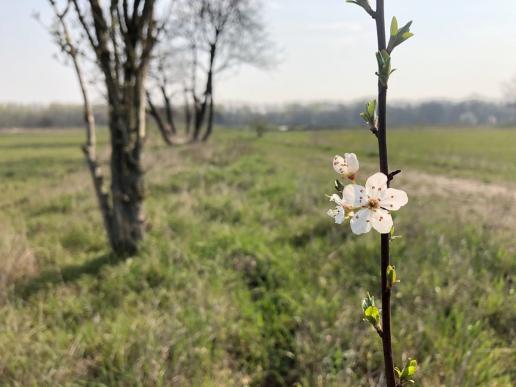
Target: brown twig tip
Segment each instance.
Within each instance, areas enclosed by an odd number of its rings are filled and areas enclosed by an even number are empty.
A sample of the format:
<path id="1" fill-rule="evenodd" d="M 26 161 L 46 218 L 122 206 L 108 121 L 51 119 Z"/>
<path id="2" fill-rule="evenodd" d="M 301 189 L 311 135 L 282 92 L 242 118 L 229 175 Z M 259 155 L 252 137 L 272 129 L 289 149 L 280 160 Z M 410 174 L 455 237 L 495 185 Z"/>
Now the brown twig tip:
<path id="1" fill-rule="evenodd" d="M 371 127 L 369 128 L 372 133 L 377 137 L 378 137 L 378 129 L 375 127 Z"/>

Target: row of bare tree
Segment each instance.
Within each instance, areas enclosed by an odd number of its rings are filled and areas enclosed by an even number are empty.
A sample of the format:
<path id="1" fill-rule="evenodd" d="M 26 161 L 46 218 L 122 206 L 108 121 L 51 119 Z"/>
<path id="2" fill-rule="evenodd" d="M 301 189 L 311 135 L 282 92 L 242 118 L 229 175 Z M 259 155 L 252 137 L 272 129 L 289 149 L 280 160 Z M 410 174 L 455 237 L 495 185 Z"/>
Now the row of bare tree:
<path id="1" fill-rule="evenodd" d="M 146 136 L 146 111 L 152 115 L 165 141 L 170 145 L 187 142 L 206 141 L 213 131 L 214 99 L 214 81 L 217 74 L 243 63 L 264 65 L 268 58 L 269 47 L 260 16 L 260 4 L 253 0 L 169 0 L 160 2 L 156 0 L 48 0 L 56 18 L 49 28 L 57 44 L 73 65 L 83 98 L 87 140 L 83 150 L 91 175 L 109 243 L 115 253 L 124 255 L 136 253 L 144 233 L 145 223 L 143 210 L 144 192 L 142 157 Z M 105 97 L 109 107 L 109 128 L 111 153 L 110 164 L 110 189 L 108 189 L 96 152 L 96 130 L 89 88 L 93 80 Z M 172 100 L 181 95 L 185 113 L 184 135 L 179 137 Z M 163 98 L 163 106 L 157 106 L 152 100 L 157 94 Z"/>
<path id="2" fill-rule="evenodd" d="M 252 0 L 178 0 L 175 5 L 166 33 L 166 37 L 157 49 L 156 59 L 150 73 L 153 86 L 147 93 L 150 112 L 167 143 L 173 145 L 178 133 L 172 101 L 172 96 L 181 96 L 181 104 L 184 108 L 185 134 L 189 141 L 206 141 L 212 135 L 215 103 L 214 94 L 215 78 L 221 74 L 230 72 L 242 64 L 248 64 L 263 68 L 271 64 L 273 60 L 272 46 L 267 37 L 261 18 L 261 4 Z M 153 102 L 153 95 L 161 96 L 165 112 L 160 112 Z"/>

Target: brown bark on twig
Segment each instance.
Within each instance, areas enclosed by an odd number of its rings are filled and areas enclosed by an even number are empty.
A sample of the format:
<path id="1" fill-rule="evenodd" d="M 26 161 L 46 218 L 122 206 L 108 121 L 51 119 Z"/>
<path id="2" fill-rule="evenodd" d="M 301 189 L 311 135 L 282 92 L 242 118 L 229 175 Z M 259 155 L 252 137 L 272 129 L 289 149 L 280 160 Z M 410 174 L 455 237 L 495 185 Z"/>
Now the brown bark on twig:
<path id="1" fill-rule="evenodd" d="M 390 238 L 390 234 L 381 234 L 381 287 L 382 309 L 382 340 L 385 368 L 385 375 L 387 387 L 396 387 L 392 349 L 391 334 L 391 303 L 390 305 L 391 291 L 387 281 L 387 269 L 390 263 L 390 253 L 389 248 Z M 389 177 L 387 145 L 386 120 L 387 110 L 386 102 L 387 100 L 387 88 L 379 80 L 378 85 L 378 129 L 377 134 L 379 151 L 380 171 Z M 386 48 L 385 24 L 384 11 L 384 0 L 377 0 L 374 14 L 374 18 L 376 22 L 378 49 L 380 52 Z"/>

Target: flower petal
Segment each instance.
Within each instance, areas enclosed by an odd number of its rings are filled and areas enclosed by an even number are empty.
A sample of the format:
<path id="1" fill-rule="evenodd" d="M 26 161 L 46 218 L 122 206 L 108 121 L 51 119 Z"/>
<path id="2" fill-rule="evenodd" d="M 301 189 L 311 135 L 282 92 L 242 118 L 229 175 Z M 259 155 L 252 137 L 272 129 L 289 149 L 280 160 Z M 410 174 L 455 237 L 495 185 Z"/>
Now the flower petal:
<path id="1" fill-rule="evenodd" d="M 340 224 L 341 224 L 344 222 L 345 214 L 343 208 L 340 206 L 339 206 L 334 209 L 332 209 L 328 210 L 327 214 L 331 217 L 335 219 L 335 223 Z"/>
<path id="2" fill-rule="evenodd" d="M 352 232 L 358 235 L 366 233 L 371 230 L 371 223 L 369 219 L 371 215 L 371 211 L 368 209 L 362 209 L 354 215 L 350 222 Z"/>
<path id="3" fill-rule="evenodd" d="M 343 201 L 354 208 L 363 206 L 363 205 L 367 204 L 367 199 L 365 193 L 365 188 L 362 186 L 354 184 L 348 184 L 343 190 Z"/>
<path id="4" fill-rule="evenodd" d="M 352 153 L 347 153 L 343 156 L 347 164 L 348 168 L 348 173 L 353 175 L 357 173 L 359 169 L 359 162 L 357 157 L 356 154 Z"/>
<path id="5" fill-rule="evenodd" d="M 403 191 L 398 189 L 388 188 L 381 197 L 380 205 L 387 210 L 391 211 L 392 210 L 399 210 L 400 208 L 408 203 L 408 198 L 407 193 Z"/>
<path id="6" fill-rule="evenodd" d="M 371 198 L 377 198 L 382 196 L 387 189 L 387 176 L 380 172 L 379 172 L 367 178 L 366 185 L 366 194 Z"/>
<path id="7" fill-rule="evenodd" d="M 338 206 L 343 206 L 347 204 L 348 203 L 339 196 L 340 195 L 334 194 L 332 195 L 331 195 L 329 199 L 331 202 L 335 202 Z"/>
<path id="8" fill-rule="evenodd" d="M 391 231 L 393 224 L 392 216 L 389 213 L 389 212 L 382 209 L 377 209 L 373 211 L 370 218 L 370 222 L 375 230 L 382 234 L 387 234 Z"/>
<path id="9" fill-rule="evenodd" d="M 333 159 L 333 167 L 335 171 L 339 174 L 343 175 L 347 174 L 348 170 L 347 163 L 345 160 L 342 156 L 336 155 Z"/>

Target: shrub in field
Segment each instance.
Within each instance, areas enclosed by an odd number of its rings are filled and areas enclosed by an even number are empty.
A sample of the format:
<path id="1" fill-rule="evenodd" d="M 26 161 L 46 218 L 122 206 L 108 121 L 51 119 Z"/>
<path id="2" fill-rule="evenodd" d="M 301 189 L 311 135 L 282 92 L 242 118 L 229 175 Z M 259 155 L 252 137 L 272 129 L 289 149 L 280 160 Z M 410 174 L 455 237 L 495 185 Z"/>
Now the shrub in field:
<path id="1" fill-rule="evenodd" d="M 402 369 L 394 366 L 391 337 L 391 310 L 390 301 L 392 288 L 397 283 L 395 267 L 390 264 L 390 242 L 393 238 L 394 227 L 391 212 L 396 211 L 408 203 L 407 194 L 403 191 L 389 187 L 391 181 L 400 171 L 389 172 L 387 147 L 386 106 L 388 82 L 393 70 L 391 66 L 391 53 L 395 48 L 413 35 L 410 31 L 411 21 L 399 29 L 396 17 L 392 19 L 388 44 L 386 40 L 384 13 L 384 0 L 376 0 L 376 10 L 373 10 L 368 0 L 348 0 L 348 2 L 361 6 L 376 22 L 378 49 L 376 56 L 378 64 L 378 99 L 370 101 L 361 116 L 378 141 L 380 171 L 367 179 L 365 186 L 357 185 L 355 181 L 359 168 L 359 163 L 355 154 L 347 153 L 343 156 L 334 156 L 333 165 L 336 172 L 345 178 L 351 180 L 351 184 L 345 186 L 337 179 L 336 186 L 338 193 L 329 197 L 336 205 L 335 209 L 328 210 L 328 214 L 339 224 L 349 219 L 353 234 L 364 234 L 375 228 L 381 235 L 380 243 L 381 249 L 381 311 L 377 306 L 374 298 L 368 294 L 362 303 L 364 320 L 372 325 L 382 340 L 385 368 L 385 380 L 388 387 L 400 386 L 407 382 L 413 382 L 412 378 L 417 368 L 417 361 L 409 359 Z"/>

